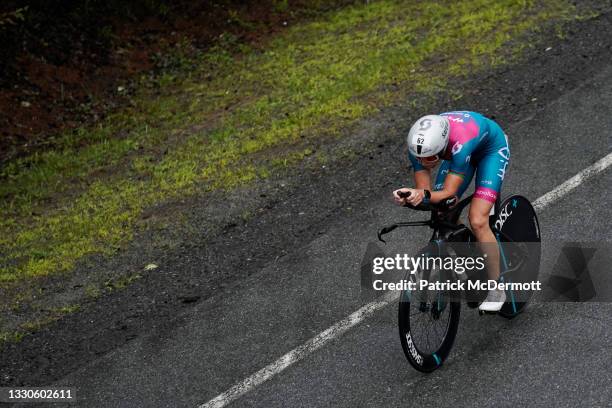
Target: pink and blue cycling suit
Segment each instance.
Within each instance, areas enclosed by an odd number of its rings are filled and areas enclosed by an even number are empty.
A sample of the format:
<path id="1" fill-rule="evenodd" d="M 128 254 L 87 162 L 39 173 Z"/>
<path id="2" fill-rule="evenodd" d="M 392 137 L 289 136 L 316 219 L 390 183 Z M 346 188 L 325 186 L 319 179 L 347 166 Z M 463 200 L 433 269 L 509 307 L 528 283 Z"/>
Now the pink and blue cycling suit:
<path id="1" fill-rule="evenodd" d="M 445 152 L 440 156 L 447 157 L 450 153 L 451 159 L 442 161 L 435 181 L 434 190 L 442 190 L 445 177 L 449 173 L 462 177 L 463 181 L 458 192 L 459 198 L 466 191 L 476 171 L 475 192 L 475 198 L 480 198 L 494 203 L 501 190 L 501 188 L 510 157 L 510 153 L 507 137 L 497 123 L 476 112 L 464 111 L 454 111 L 439 114 L 448 118 L 450 125 L 449 142 Z M 425 169 L 410 152 L 409 157 L 415 172 Z"/>

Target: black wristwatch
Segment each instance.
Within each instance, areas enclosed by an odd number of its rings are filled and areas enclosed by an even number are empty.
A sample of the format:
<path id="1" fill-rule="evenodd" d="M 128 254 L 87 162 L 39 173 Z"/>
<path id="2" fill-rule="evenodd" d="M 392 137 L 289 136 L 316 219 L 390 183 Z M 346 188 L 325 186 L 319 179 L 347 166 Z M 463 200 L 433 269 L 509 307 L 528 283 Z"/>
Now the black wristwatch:
<path id="1" fill-rule="evenodd" d="M 430 200 L 431 196 L 431 192 L 429 190 L 425 189 L 424 188 L 424 193 L 425 199 Z"/>

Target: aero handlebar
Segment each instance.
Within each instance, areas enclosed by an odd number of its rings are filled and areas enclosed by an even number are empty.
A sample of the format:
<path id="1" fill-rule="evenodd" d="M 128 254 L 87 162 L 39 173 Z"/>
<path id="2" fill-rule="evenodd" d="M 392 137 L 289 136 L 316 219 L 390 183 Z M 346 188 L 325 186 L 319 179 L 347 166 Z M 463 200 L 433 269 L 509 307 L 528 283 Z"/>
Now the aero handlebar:
<path id="1" fill-rule="evenodd" d="M 405 206 L 415 210 L 426 211 L 435 211 L 433 210 L 442 211 L 447 211 L 452 208 L 458 203 L 458 199 L 455 195 L 451 197 L 447 198 L 438 203 L 431 203 L 428 198 L 424 198 L 422 202 L 418 205 L 414 206 L 410 204 L 405 204 Z M 402 192 L 398 192 L 398 196 L 402 198 L 407 198 L 412 194 L 409 192 Z"/>

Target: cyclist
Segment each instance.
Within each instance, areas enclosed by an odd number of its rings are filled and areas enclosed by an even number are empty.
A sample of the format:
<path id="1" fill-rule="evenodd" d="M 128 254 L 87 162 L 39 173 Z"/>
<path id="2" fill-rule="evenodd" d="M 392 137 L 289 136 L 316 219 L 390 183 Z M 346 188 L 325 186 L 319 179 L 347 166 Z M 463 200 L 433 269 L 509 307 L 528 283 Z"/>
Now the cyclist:
<path id="1" fill-rule="evenodd" d="M 507 137 L 497 123 L 476 112 L 466 111 L 454 111 L 433 115 L 427 115 L 417 120 L 410 130 L 407 139 L 409 150 L 409 158 L 414 168 L 415 188 L 400 188 L 393 192 L 395 203 L 402 205 L 407 203 L 417 206 L 425 199 L 435 203 L 454 196 L 460 197 L 465 192 L 476 172 L 475 193 L 469 209 L 469 222 L 479 243 L 495 243 L 495 245 L 482 245 L 486 258 L 486 263 L 489 279 L 498 280 L 500 275 L 499 252 L 496 239 L 489 225 L 489 214 L 500 191 L 510 158 L 510 153 Z M 481 311 L 494 312 L 499 311 L 505 302 L 506 296 L 503 290 L 494 289 L 488 292 L 487 297 L 479 307 Z M 431 193 L 431 170 L 441 162 L 433 188 Z M 398 195 L 399 191 L 411 193 L 409 197 L 403 198 Z"/>

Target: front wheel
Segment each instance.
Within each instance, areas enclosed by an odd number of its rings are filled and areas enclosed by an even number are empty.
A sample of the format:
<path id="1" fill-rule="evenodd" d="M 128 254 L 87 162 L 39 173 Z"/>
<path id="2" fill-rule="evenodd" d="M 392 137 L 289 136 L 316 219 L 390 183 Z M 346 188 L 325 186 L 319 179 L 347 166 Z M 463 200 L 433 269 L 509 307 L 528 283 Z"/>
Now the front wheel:
<path id="1" fill-rule="evenodd" d="M 456 336 L 460 317 L 460 303 L 452 300 L 452 294 L 446 291 L 411 291 L 407 290 L 402 292 L 399 303 L 398 314 L 398 322 L 400 338 L 404 354 L 413 367 L 422 372 L 431 372 L 440 367 L 446 359 L 450 352 Z"/>

